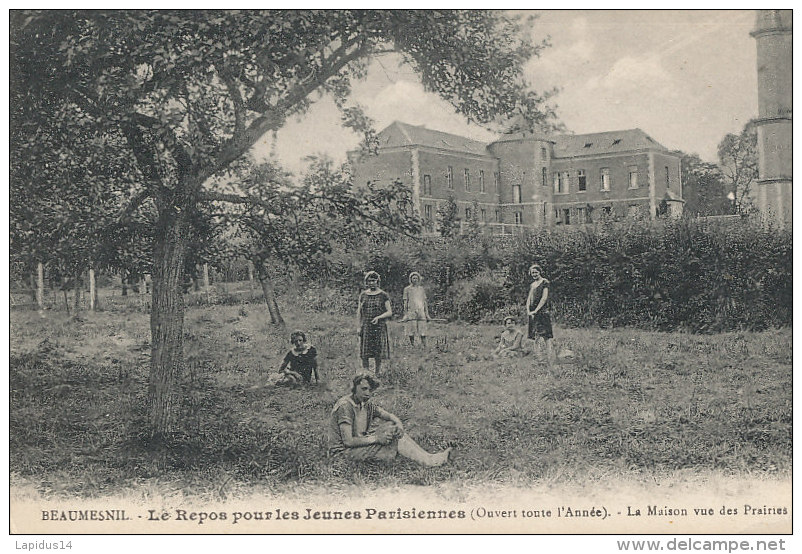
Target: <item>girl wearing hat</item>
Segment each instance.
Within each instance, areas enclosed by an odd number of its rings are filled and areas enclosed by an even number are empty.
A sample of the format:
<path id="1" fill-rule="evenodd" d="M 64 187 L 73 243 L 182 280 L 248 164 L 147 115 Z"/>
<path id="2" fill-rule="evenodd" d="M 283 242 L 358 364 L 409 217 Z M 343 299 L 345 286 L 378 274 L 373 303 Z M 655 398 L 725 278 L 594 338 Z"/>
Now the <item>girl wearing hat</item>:
<path id="1" fill-rule="evenodd" d="M 409 337 L 410 345 L 414 345 L 416 335 L 420 337 L 421 344 L 426 347 L 427 323 L 430 319 L 425 290 L 421 285 L 422 278 L 418 272 L 412 272 L 409 277 L 409 285 L 403 289 L 403 302 L 404 314 L 403 319 L 408 337 Z"/>
<path id="2" fill-rule="evenodd" d="M 379 375 L 382 359 L 389 359 L 389 340 L 386 319 L 392 316 L 392 308 L 389 295 L 379 288 L 380 280 L 379 274 L 374 271 L 369 271 L 364 278 L 365 291 L 360 292 L 357 310 L 360 341 L 360 355 L 364 369 L 369 370 L 369 358 L 375 359 L 375 373 Z"/>
<path id="3" fill-rule="evenodd" d="M 527 301 L 527 311 L 529 316 L 528 339 L 543 338 L 549 367 L 553 367 L 553 333 L 549 310 L 549 281 L 543 277 L 541 265 L 532 264 L 529 269 L 529 274 L 532 280 Z"/>

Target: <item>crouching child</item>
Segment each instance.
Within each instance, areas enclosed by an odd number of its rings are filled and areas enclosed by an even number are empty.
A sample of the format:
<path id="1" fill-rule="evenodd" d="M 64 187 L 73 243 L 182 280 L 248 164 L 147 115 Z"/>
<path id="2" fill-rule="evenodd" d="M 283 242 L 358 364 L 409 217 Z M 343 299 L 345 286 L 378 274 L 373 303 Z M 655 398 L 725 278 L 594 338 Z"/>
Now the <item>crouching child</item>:
<path id="1" fill-rule="evenodd" d="M 298 330 L 292 333 L 290 339 L 292 347 L 286 354 L 278 371 L 281 377 L 277 384 L 278 385 L 298 386 L 302 384 L 311 384 L 311 379 L 313 374 L 317 384 L 320 381 L 318 371 L 317 352 L 314 346 L 308 344 L 306 336 L 303 331 Z"/>

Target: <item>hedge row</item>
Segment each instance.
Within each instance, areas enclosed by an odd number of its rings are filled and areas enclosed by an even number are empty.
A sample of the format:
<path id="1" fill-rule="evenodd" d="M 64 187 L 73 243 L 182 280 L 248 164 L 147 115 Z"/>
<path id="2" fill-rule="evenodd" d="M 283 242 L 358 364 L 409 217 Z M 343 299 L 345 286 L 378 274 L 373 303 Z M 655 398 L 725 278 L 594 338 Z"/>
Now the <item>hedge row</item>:
<path id="1" fill-rule="evenodd" d="M 353 296 L 365 270 L 374 269 L 383 276 L 382 286 L 399 302 L 410 271 L 423 273 L 433 311 L 438 315 L 470 321 L 495 320 L 512 313 L 522 316 L 529 283 L 527 269 L 532 262 L 540 263 L 552 285 L 553 315 L 560 324 L 571 326 L 631 326 L 655 330 L 683 330 L 703 332 L 788 326 L 792 325 L 792 233 L 760 227 L 745 220 L 711 225 L 692 219 L 658 224 L 634 223 L 627 225 L 609 224 L 572 229 L 542 230 L 522 237 L 407 240 L 383 246 L 366 246 L 334 254 L 331 269 L 314 277 L 319 283 Z"/>

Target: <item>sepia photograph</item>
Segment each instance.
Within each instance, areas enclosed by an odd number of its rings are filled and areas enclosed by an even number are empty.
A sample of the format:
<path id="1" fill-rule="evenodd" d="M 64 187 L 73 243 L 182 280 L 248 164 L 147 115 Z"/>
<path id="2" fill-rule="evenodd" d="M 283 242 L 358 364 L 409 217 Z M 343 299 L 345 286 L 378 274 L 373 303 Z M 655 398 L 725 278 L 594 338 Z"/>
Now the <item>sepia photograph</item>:
<path id="1" fill-rule="evenodd" d="M 792 10 L 166 9 L 10 9 L 9 28 L 8 203 L 9 207 L 8 454 L 9 534 L 17 550 L 68 549 L 59 537 L 101 535 L 617 535 L 594 551 L 711 549 L 699 536 L 734 535 L 735 550 L 783 550 L 792 531 Z M 626 538 L 653 534 L 648 545 Z"/>

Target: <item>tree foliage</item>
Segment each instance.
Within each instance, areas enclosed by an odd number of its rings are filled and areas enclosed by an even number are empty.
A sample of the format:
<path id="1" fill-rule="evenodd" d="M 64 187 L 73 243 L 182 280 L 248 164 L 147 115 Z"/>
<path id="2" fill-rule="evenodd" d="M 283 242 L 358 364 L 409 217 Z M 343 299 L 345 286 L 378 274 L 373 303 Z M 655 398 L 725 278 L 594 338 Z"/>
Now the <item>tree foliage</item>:
<path id="1" fill-rule="evenodd" d="M 450 194 L 446 200 L 438 206 L 436 214 L 436 221 L 438 230 L 441 236 L 446 237 L 453 237 L 459 234 L 460 224 L 459 210 L 454 195 Z"/>
<path id="2" fill-rule="evenodd" d="M 685 201 L 684 214 L 691 216 L 698 216 L 721 215 L 732 213 L 732 203 L 727 196 L 729 192 L 720 168 L 715 164 L 702 161 L 697 154 L 683 154 L 681 160 L 681 172 L 682 194 Z"/>
<path id="3" fill-rule="evenodd" d="M 753 183 L 758 179 L 757 128 L 754 121 L 750 120 L 739 134 L 727 134 L 718 145 L 718 155 L 720 168 L 726 180 L 727 185 L 734 198 L 735 209 L 738 213 L 750 211 L 753 206 L 752 193 Z"/>
<path id="4" fill-rule="evenodd" d="M 399 181 L 383 187 L 370 186 L 357 188 L 353 186 L 350 172 L 326 159 L 315 159 L 298 187 L 293 183 L 290 175 L 271 162 L 250 166 L 238 184 L 247 196 L 231 198 L 237 207 L 227 209 L 226 217 L 234 227 L 235 251 L 253 263 L 264 290 L 274 324 L 282 322 L 269 282 L 275 275 L 270 270 L 271 266 L 287 267 L 307 273 L 324 271 L 329 263 L 328 255 L 334 246 L 348 247 L 365 242 L 385 243 L 400 234 L 414 236 L 420 232 L 421 224 L 413 203 L 411 190 Z"/>
<path id="5" fill-rule="evenodd" d="M 63 159 L 70 159 L 79 168 L 97 168 L 96 179 L 88 173 L 75 182 L 77 196 L 87 203 L 94 187 L 120 189 L 117 198 L 123 217 L 135 213 L 140 206 L 151 206 L 153 298 L 151 315 L 152 355 L 149 389 L 152 435 L 157 438 L 174 433 L 181 399 L 178 384 L 182 372 L 183 302 L 180 291 L 193 225 L 201 206 L 216 201 L 236 201 L 225 185 L 227 172 L 236 173 L 250 150 L 265 133 L 278 131 L 289 117 L 302 113 L 322 94 L 331 94 L 342 115 L 343 125 L 363 134 L 366 148 L 375 148 L 375 132 L 361 108 L 349 100 L 352 80 L 365 77 L 369 59 L 393 51 L 418 73 L 425 88 L 448 100 L 458 113 L 473 121 L 489 125 L 510 114 L 520 114 L 529 121 L 547 125 L 554 113 L 545 105 L 546 96 L 533 92 L 523 78 L 523 65 L 545 45 L 530 42 L 527 22 L 496 11 L 401 10 L 207 11 L 148 10 L 126 11 L 11 11 L 10 40 L 12 163 L 19 167 L 12 175 L 22 187 L 30 184 L 32 166 L 59 192 L 67 185 L 61 177 Z M 42 128 L 49 141 L 39 140 Z"/>

